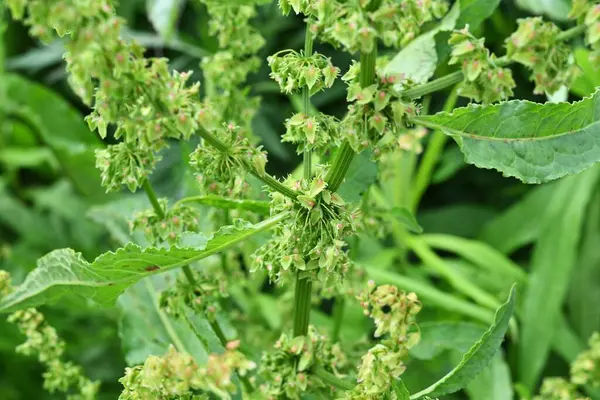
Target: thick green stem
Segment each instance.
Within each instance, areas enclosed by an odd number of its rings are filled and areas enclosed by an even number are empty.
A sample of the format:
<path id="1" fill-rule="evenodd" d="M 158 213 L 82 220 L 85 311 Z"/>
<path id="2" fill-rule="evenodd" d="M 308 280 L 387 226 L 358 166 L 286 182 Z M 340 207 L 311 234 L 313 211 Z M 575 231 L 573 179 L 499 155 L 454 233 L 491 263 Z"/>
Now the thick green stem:
<path id="1" fill-rule="evenodd" d="M 143 182 L 142 186 L 150 202 L 151 203 L 156 214 L 160 219 L 165 219 L 165 213 L 160 204 L 157 197 L 156 193 L 153 188 L 149 180 L 147 179 Z"/>
<path id="2" fill-rule="evenodd" d="M 354 151 L 346 140 L 337 153 L 332 165 L 326 177 L 326 181 L 328 184 L 328 189 L 332 191 L 336 191 L 342 183 L 354 156 Z M 376 67 L 377 49 L 375 44 L 372 51 L 368 53 L 361 52 L 360 57 L 360 83 L 361 87 L 368 87 L 374 83 L 376 74 L 375 65 Z"/>
<path id="3" fill-rule="evenodd" d="M 308 23 L 306 27 L 305 39 L 304 56 L 307 57 L 311 56 L 313 52 L 313 36 L 311 32 L 311 28 Z M 309 87 L 305 86 L 302 90 L 303 112 L 307 117 L 310 113 L 311 109 L 310 96 L 311 96 Z M 309 180 L 311 176 L 311 172 L 312 156 L 311 151 L 305 150 L 303 157 L 304 173 L 305 179 Z"/>
<path id="4" fill-rule="evenodd" d="M 338 341 L 344 314 L 345 302 L 345 298 L 342 296 L 338 296 L 336 299 L 333 310 L 333 316 L 334 322 L 332 334 L 332 340 L 334 343 Z"/>
<path id="5" fill-rule="evenodd" d="M 301 271 L 298 271 L 296 281 L 294 301 L 294 314 L 293 337 L 307 335 L 310 319 L 311 298 L 312 282 L 310 278 L 300 278 Z"/>
<path id="6" fill-rule="evenodd" d="M 448 138 L 448 136 L 438 131 L 434 131 L 430 137 L 427 147 L 419 166 L 416 176 L 412 192 L 411 205 L 411 210 L 415 211 L 417 208 L 423 194 L 431 182 L 433 171 L 438 162 Z M 458 96 L 457 91 L 458 87 L 456 85 L 447 98 L 442 111 L 450 112 L 455 107 Z"/>
<path id="7" fill-rule="evenodd" d="M 407 99 L 414 99 L 444 89 L 462 81 L 464 78 L 462 71 L 457 71 L 423 84 L 422 84 L 401 92 L 401 96 Z M 560 33 L 556 37 L 556 41 L 568 41 L 584 33 L 586 29 L 586 25 L 578 25 L 568 30 Z M 496 63 L 497 66 L 506 66 L 511 64 L 514 62 L 503 57 L 498 59 Z"/>
<path id="8" fill-rule="evenodd" d="M 342 390 L 347 391 L 353 390 L 355 386 L 352 382 L 339 378 L 333 374 L 327 371 L 322 367 L 316 365 L 311 371 L 314 375 L 318 377 L 324 382 L 330 385 Z"/>
<path id="9" fill-rule="evenodd" d="M 300 272 L 297 272 L 295 289 L 294 310 L 294 320 L 293 333 L 294 337 L 299 336 L 307 335 L 310 318 L 311 297 L 312 281 L 308 277 L 301 277 Z M 306 28 L 304 54 L 305 58 L 313 54 L 313 37 L 308 24 Z M 303 108 L 302 112 L 308 116 L 311 110 L 310 95 L 310 90 L 307 86 L 302 89 Z M 305 151 L 303 160 L 304 172 L 304 178 L 308 181 L 311 177 L 311 151 Z"/>

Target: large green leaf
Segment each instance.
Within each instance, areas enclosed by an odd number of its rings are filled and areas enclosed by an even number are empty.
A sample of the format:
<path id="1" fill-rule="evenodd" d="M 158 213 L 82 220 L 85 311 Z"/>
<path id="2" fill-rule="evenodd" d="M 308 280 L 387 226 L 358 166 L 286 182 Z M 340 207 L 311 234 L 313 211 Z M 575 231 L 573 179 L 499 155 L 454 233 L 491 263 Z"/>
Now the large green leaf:
<path id="1" fill-rule="evenodd" d="M 560 181 L 535 187 L 523 197 L 523 198 L 497 217 L 490 220 L 481 231 L 479 238 L 488 243 L 503 253 L 508 254 L 523 246 L 535 241 L 541 232 L 540 223 L 545 217 L 547 210 L 548 199 L 552 197 L 553 192 Z"/>
<path id="2" fill-rule="evenodd" d="M 568 15 L 571 8 L 571 1 L 567 0 L 516 0 L 516 4 L 520 7 L 532 13 L 532 14 L 545 15 L 552 19 L 563 21 L 568 21 Z"/>
<path id="3" fill-rule="evenodd" d="M 457 355 L 467 352 L 472 345 L 486 330 L 482 325 L 463 322 L 426 322 L 419 325 L 421 340 L 418 345 L 411 349 L 411 356 L 421 360 L 430 360 L 439 356 L 447 350 L 450 351 L 451 360 Z M 512 386 L 509 369 L 504 359 L 502 352 L 498 352 L 489 365 L 465 387 L 471 399 L 500 400 L 512 400 Z"/>
<path id="4" fill-rule="evenodd" d="M 600 172 L 599 166 L 580 174 L 561 181 L 551 197 L 546 202 L 547 212 L 544 219 L 540 221 L 541 233 L 534 249 L 531 263 L 529 284 L 524 297 L 522 317 L 522 332 L 519 343 L 519 373 L 520 381 L 531 389 L 536 385 L 549 353 L 553 334 L 558 322 L 572 272 L 575 266 L 579 252 L 579 242 L 585 213 Z"/>
<path id="5" fill-rule="evenodd" d="M 218 352 L 222 350 L 222 346 L 207 321 L 198 314 L 188 316 L 188 320 L 192 326 L 181 320 L 166 314 L 159 306 L 159 293 L 167 287 L 167 273 L 146 278 L 127 289 L 118 299 L 118 306 L 121 312 L 119 327 L 119 333 L 126 360 L 128 365 L 142 364 L 149 355 L 164 355 L 167 351 L 170 344 L 174 345 L 178 351 L 187 353 L 193 356 L 197 362 L 202 363 L 207 362 L 207 353 Z M 198 339 L 196 332 L 201 333 L 202 340 Z"/>
<path id="6" fill-rule="evenodd" d="M 157 32 L 165 39 L 168 40 L 172 37 L 175 31 L 177 21 L 183 2 L 180 0 L 146 0 L 146 6 L 148 18 Z"/>
<path id="7" fill-rule="evenodd" d="M 414 117 L 414 122 L 434 129 L 438 129 L 453 137 L 459 144 L 467 162 L 482 168 L 497 169 L 507 176 L 513 176 L 527 183 L 540 183 L 560 178 L 568 174 L 576 174 L 600 161 L 600 90 L 592 96 L 576 103 L 551 103 L 541 104 L 518 100 L 506 102 L 491 106 L 471 105 L 467 107 L 455 109 L 452 113 L 439 113 L 434 115 Z"/>
<path id="8" fill-rule="evenodd" d="M 372 155 L 370 151 L 364 151 L 354 157 L 347 172 L 346 176 L 338 191 L 343 198 L 349 202 L 356 202 L 360 201 L 361 197 L 376 180 L 378 171 L 376 163 L 372 159 Z"/>
<path id="9" fill-rule="evenodd" d="M 95 167 L 95 160 L 94 151 L 101 146 L 101 142 L 95 133 L 91 132 L 83 120 L 83 116 L 66 101 L 49 89 L 14 74 L 6 74 L 1 85 L 5 85 L 9 101 L 7 105 L 7 109 L 9 116 L 27 125 L 35 134 L 39 142 L 51 149 L 64 172 L 73 182 L 79 190 L 87 194 L 100 195 L 103 191 L 100 184 L 100 176 Z"/>
<path id="10" fill-rule="evenodd" d="M 435 383 L 427 388 L 411 396 L 410 399 L 420 399 L 426 396 L 433 397 L 441 396 L 455 392 L 463 388 L 479 374 L 491 361 L 501 346 L 505 334 L 509 326 L 509 322 L 514 311 L 515 305 L 516 289 L 513 287 L 507 302 L 500 307 L 496 313 L 494 322 L 491 326 L 470 349 L 466 352 L 458 365 L 445 376 Z"/>
<path id="11" fill-rule="evenodd" d="M 285 218 L 286 214 L 282 213 L 257 224 L 240 228 L 224 227 L 212 237 L 199 234 L 184 235 L 180 245 L 168 248 L 142 247 L 131 243 L 116 251 L 102 254 L 91 263 L 87 262 L 82 256 L 71 249 L 62 249 L 56 250 L 39 259 L 36 268 L 27 276 L 26 280 L 11 293 L 0 301 L 0 312 L 10 312 L 51 302 L 68 293 L 80 295 L 101 305 L 111 305 L 122 291 L 144 277 L 181 267 L 200 260 L 230 247 L 256 234 L 272 227 Z"/>
<path id="12" fill-rule="evenodd" d="M 212 207 L 226 209 L 233 209 L 249 211 L 265 214 L 268 214 L 270 210 L 270 205 L 268 201 L 262 201 L 230 198 L 214 195 L 202 195 L 200 196 L 195 196 L 183 199 L 181 202 L 191 203 L 195 203 Z"/>
<path id="13" fill-rule="evenodd" d="M 433 29 L 421 35 L 412 41 L 397 54 L 387 65 L 385 69 L 385 73 L 403 73 L 407 77 L 418 83 L 422 83 L 427 81 L 434 75 L 437 65 L 438 59 L 436 50 L 435 35 L 441 31 L 449 31 L 453 29 L 459 16 L 460 9 L 457 2 L 440 23 Z"/>

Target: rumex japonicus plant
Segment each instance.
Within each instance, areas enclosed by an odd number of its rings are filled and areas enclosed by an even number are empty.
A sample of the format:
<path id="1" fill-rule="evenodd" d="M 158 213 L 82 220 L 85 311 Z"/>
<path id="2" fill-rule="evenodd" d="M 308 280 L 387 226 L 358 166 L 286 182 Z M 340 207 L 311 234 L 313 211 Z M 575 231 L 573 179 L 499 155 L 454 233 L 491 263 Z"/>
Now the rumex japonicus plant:
<path id="1" fill-rule="evenodd" d="M 383 176 L 396 155 L 418 153 L 425 129 L 437 129 L 456 139 L 469 162 L 484 168 L 494 168 L 529 183 L 539 183 L 581 171 L 599 160 L 594 145 L 595 97 L 573 104 L 538 104 L 517 100 L 509 101 L 515 85 L 509 65 L 517 63 L 530 70 L 536 93 L 553 93 L 576 78 L 569 40 L 583 33 L 594 49 L 597 5 L 576 1 L 572 17 L 580 24 L 566 31 L 540 18 L 519 21 L 517 30 L 506 40 L 506 55 L 497 57 L 464 25 L 449 35 L 450 65 L 458 64 L 460 70 L 427 83 L 417 83 L 409 74 L 388 68 L 387 59 L 376 56 L 379 48 L 402 48 L 415 39 L 428 24 L 435 24 L 452 11 L 446 2 L 432 0 L 280 1 L 281 12 L 301 14 L 307 24 L 304 50 L 281 50 L 266 59 L 272 78 L 284 93 L 301 93 L 302 110 L 286 119 L 284 140 L 293 143 L 303 158 L 303 176 L 277 179 L 266 172 L 267 156 L 250 124 L 260 102 L 246 87 L 247 76 L 260 66 L 259 50 L 265 42 L 251 22 L 261 1 L 228 2 L 204 1 L 211 18 L 210 33 L 217 37 L 219 50 L 202 61 L 202 70 L 211 87 L 200 95 L 200 84 L 189 84 L 190 73 L 170 70 L 166 58 L 145 58 L 143 47 L 120 36 L 124 21 L 114 15 L 113 4 L 107 1 L 7 1 L 13 17 L 24 20 L 32 35 L 48 41 L 55 34 L 66 38 L 69 79 L 76 94 L 93 109 L 86 122 L 104 139 L 110 131 L 119 142 L 97 152 L 97 165 L 106 191 L 144 190 L 153 208 L 132 215 L 131 229 L 142 231 L 149 245 L 128 244 L 89 263 L 79 254 L 65 248 L 44 256 L 24 283 L 6 292 L 0 306 L 32 339 L 39 331 L 49 337 L 56 336 L 33 308 L 70 291 L 110 305 L 124 289 L 145 277 L 179 269 L 183 272 L 160 297 L 162 312 L 193 327 L 193 315 L 204 315 L 222 350 L 213 352 L 208 338 L 197 330 L 198 339 L 211 353 L 206 367 L 176 346 L 125 371 L 122 398 L 227 398 L 235 393 L 258 398 L 301 398 L 307 394 L 353 399 L 438 397 L 462 389 L 492 358 L 510 324 L 515 303 L 513 290 L 506 304 L 470 285 L 462 286 L 477 301 L 498 310 L 489 328 L 448 374 L 431 386 L 411 394 L 401 380 L 409 354 L 420 338 L 416 317 L 422 306 L 416 295 L 388 284 L 362 283 L 364 273 L 351 257 L 352 240 L 380 223 L 383 234 L 406 229 L 402 224 L 385 223 L 392 210 L 371 208 L 369 195 L 357 201 L 346 198 L 339 190 L 356 155 L 368 152 Z M 240 317 L 240 343 L 227 336 L 217 313 L 227 311 L 228 283 L 244 276 L 242 269 L 265 275 L 273 285 L 294 289 L 291 328 L 265 349 L 260 359 L 252 360 L 244 345 L 248 321 Z M 357 300 L 374 322 L 376 343 L 357 358 L 348 356 L 335 333 L 330 339 L 309 324 L 313 296 L 334 297 L 337 304 Z M 189 157 L 200 195 L 171 204 L 156 195 L 148 179 L 160 158 L 159 152 L 175 140 L 189 141 L 196 137 L 200 142 Z M 40 359 L 48 368 L 48 389 L 66 392 L 73 385 L 83 398 L 94 398 L 98 385 L 84 378 L 80 369 L 60 361 L 61 351 L 39 348 Z M 310 97 L 331 87 L 339 77 L 347 86 L 348 113 L 340 118 L 313 111 Z M 428 116 L 422 97 L 453 85 L 473 105 Z M 200 232 L 201 215 L 188 203 L 203 202 L 228 211 L 211 217 L 227 223 L 210 237 Z M 329 58 L 312 50 L 317 40 L 356 56 L 357 60 L 349 66 L 335 66 Z M 233 271 L 200 271 L 191 264 L 218 253 Z M 271 203 L 257 202 L 258 192 L 247 182 L 251 175 L 261 181 Z M 272 229 L 270 241 L 244 247 L 247 238 Z M 589 361 L 581 361 L 571 384 L 578 382 Z M 418 239 L 405 232 L 404 240 L 418 250 Z M 541 393 L 568 390 L 548 383 Z M 268 218 L 260 219 L 257 210 L 267 210 Z M 241 254 L 244 263 L 230 262 Z M 579 116 L 564 120 L 563 114 Z"/>

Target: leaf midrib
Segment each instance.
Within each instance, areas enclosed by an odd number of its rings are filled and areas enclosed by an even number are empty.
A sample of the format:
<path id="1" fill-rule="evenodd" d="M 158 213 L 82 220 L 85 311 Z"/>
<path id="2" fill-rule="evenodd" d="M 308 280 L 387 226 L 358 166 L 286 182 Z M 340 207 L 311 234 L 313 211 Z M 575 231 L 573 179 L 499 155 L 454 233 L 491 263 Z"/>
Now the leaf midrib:
<path id="1" fill-rule="evenodd" d="M 600 125 L 600 120 L 594 122 L 582 128 L 575 130 L 547 136 L 524 138 L 505 138 L 477 135 L 479 134 L 468 133 L 437 123 L 427 120 L 417 116 L 410 119 L 418 124 L 422 125 L 428 128 L 438 130 L 445 131 L 451 135 L 469 139 L 485 141 L 496 141 L 505 143 L 512 142 L 538 142 L 548 140 L 556 140 L 561 138 L 564 136 L 581 134 L 584 129 Z"/>

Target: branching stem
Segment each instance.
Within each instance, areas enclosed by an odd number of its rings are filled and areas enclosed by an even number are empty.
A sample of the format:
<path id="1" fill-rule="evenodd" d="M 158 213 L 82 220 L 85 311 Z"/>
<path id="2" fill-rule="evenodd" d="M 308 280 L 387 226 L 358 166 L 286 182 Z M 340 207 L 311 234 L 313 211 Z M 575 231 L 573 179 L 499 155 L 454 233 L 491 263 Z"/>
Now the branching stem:
<path id="1" fill-rule="evenodd" d="M 328 185 L 328 189 L 334 192 L 338 190 L 344 179 L 355 153 L 347 141 L 346 141 L 337 153 L 332 165 L 326 177 L 326 181 Z M 360 84 L 362 88 L 369 86 L 374 83 L 376 72 L 375 68 L 376 64 L 377 52 L 376 44 L 372 51 L 368 53 L 360 53 Z"/>

